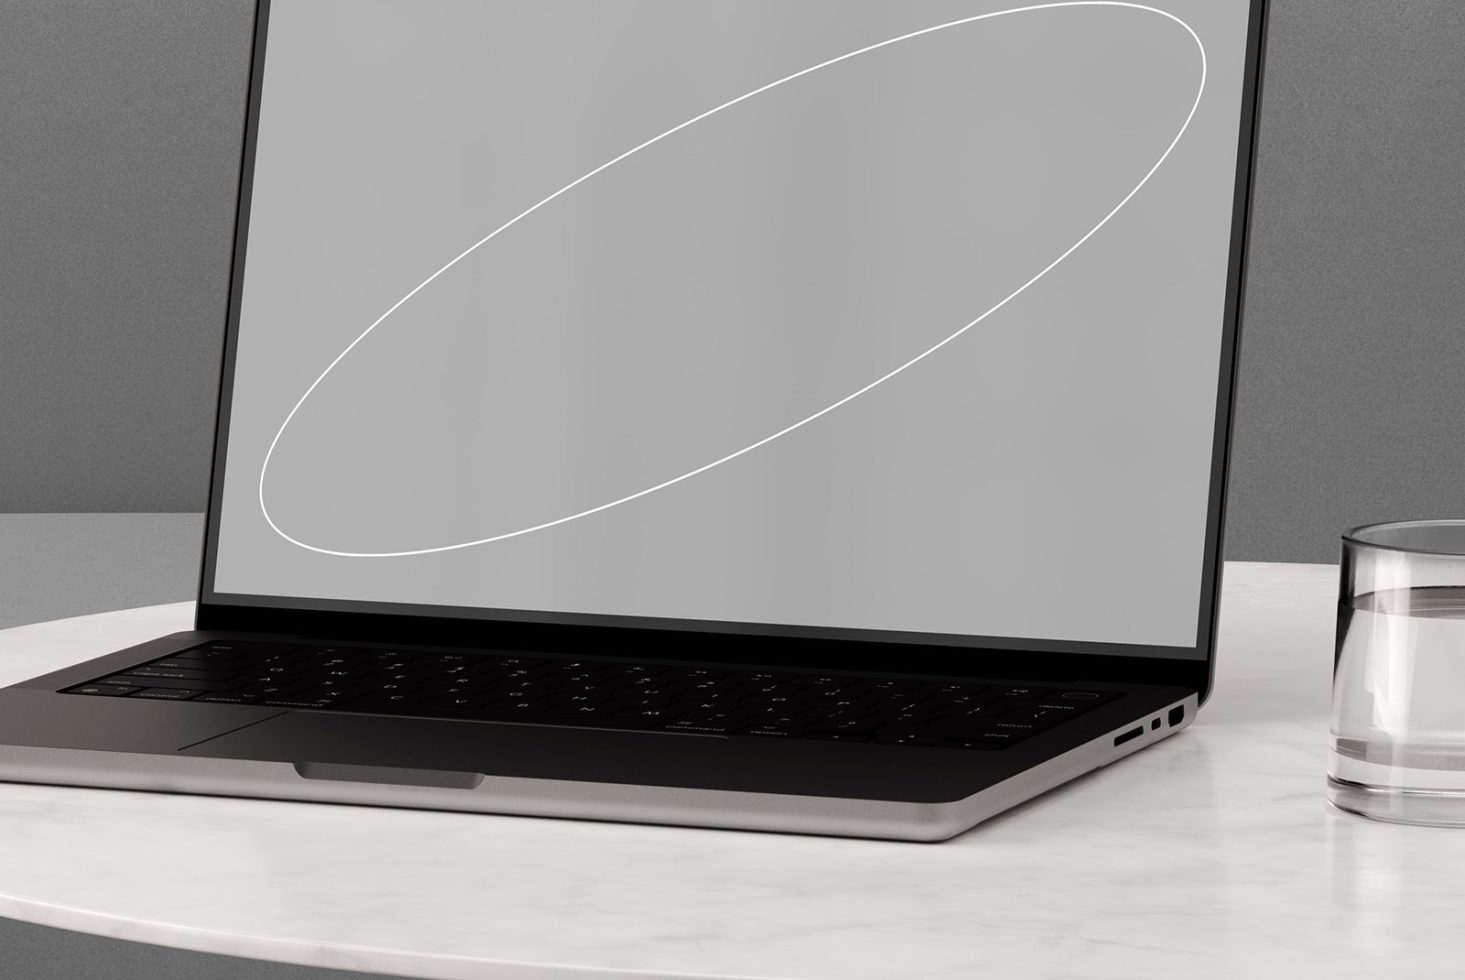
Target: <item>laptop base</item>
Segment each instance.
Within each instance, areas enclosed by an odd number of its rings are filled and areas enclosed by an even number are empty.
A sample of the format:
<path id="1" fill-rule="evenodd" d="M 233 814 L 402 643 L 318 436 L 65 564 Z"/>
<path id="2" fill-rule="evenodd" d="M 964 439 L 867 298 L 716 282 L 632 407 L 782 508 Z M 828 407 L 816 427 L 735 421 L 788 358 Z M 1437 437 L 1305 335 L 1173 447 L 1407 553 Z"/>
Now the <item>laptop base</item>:
<path id="1" fill-rule="evenodd" d="M 726 737 L 264 708 L 252 706 L 87 698 L 55 693 L 58 689 L 133 659 L 196 642 L 199 634 L 183 633 L 0 690 L 0 780 L 173 792 L 921 841 L 943 841 L 1002 811 L 1167 737 L 1189 724 L 1197 709 L 1197 694 L 1177 688 L 1137 687 L 1091 714 L 1005 750 L 968 751 L 918 746 Z"/>

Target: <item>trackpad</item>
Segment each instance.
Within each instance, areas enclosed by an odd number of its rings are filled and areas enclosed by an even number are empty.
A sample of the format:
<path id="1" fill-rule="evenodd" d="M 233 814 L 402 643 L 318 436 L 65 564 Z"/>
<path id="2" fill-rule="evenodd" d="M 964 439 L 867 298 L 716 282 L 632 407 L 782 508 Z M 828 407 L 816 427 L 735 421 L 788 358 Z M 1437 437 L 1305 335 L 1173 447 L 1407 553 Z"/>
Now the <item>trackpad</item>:
<path id="1" fill-rule="evenodd" d="M 708 773 L 727 768 L 716 764 L 725 753 L 739 754 L 751 750 L 761 755 L 776 747 L 757 743 L 752 747 L 726 739 L 559 727 L 294 711 L 184 748 L 182 755 L 287 763 L 303 778 L 475 789 L 485 777 L 527 777 L 567 780 L 711 787 L 723 781 Z"/>
<path id="2" fill-rule="evenodd" d="M 293 765 L 301 778 L 475 788 L 485 774 L 508 775 L 504 762 L 522 753 L 525 726 L 485 725 L 481 723 L 295 711 L 182 749 L 183 755 L 285 762 Z"/>

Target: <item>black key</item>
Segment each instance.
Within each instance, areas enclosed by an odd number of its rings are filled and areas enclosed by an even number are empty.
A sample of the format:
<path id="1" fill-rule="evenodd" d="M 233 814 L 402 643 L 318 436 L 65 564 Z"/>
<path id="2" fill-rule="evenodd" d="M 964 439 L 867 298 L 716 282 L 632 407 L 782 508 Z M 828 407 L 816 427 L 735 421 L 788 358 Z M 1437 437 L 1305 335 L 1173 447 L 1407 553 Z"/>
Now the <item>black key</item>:
<path id="1" fill-rule="evenodd" d="M 339 660 L 347 662 L 356 662 L 361 660 L 367 651 L 359 648 L 332 646 L 309 648 L 309 652 L 327 660 Z"/>
<path id="2" fill-rule="evenodd" d="M 152 662 L 139 669 L 160 670 L 174 670 L 213 675 L 226 675 L 238 671 L 243 666 L 228 663 L 199 660 L 187 660 L 175 658 L 167 658 Z"/>
<path id="3" fill-rule="evenodd" d="M 809 726 L 809 730 L 813 733 L 827 734 L 832 733 L 864 735 L 868 737 L 873 735 L 888 723 L 888 719 L 881 718 L 873 719 L 866 717 L 854 717 L 816 723 Z"/>
<path id="4" fill-rule="evenodd" d="M 1004 748 L 1012 743 L 999 740 L 984 738 L 976 738 L 974 739 L 954 739 L 942 740 L 936 743 L 937 746 L 945 748 L 972 749 L 980 749 L 991 750 Z"/>
<path id="5" fill-rule="evenodd" d="M 109 677 L 103 683 L 158 689 L 168 688 L 193 690 L 197 692 L 226 690 L 241 687 L 240 682 L 217 680 L 199 677 L 187 678 L 158 677 L 139 673 L 133 673 Z"/>
<path id="6" fill-rule="evenodd" d="M 282 669 L 269 669 L 262 671 L 248 671 L 235 675 L 234 678 L 238 686 L 251 685 L 279 685 L 285 683 L 295 683 L 302 679 L 302 673 Z"/>
<path id="7" fill-rule="evenodd" d="M 962 709 L 976 707 L 996 701 L 995 695 L 990 692 L 981 692 L 977 693 L 951 694 L 937 696 L 923 703 L 933 708 L 943 708 L 947 709 L 958 708 Z"/>
<path id="8" fill-rule="evenodd" d="M 1017 724 L 1030 726 L 1036 728 L 1046 727 L 1056 723 L 1070 715 L 1049 709 L 1034 708 L 1009 711 L 1001 716 L 999 725 Z"/>
<path id="9" fill-rule="evenodd" d="M 229 676 L 227 672 L 201 670 L 175 669 L 162 668 L 150 665 L 130 669 L 125 673 L 129 676 L 159 679 L 212 679 Z"/>
<path id="10" fill-rule="evenodd" d="M 704 731 L 712 733 L 733 733 L 748 727 L 755 717 L 748 712 L 698 711 L 694 710 L 678 714 L 677 718 L 661 726 L 668 729 L 682 729 Z"/>
<path id="11" fill-rule="evenodd" d="M 641 664 L 619 664 L 617 665 L 626 675 L 643 676 L 656 676 L 670 672 L 679 672 L 678 668 L 665 665 Z"/>
<path id="12" fill-rule="evenodd" d="M 334 697 L 324 697 L 315 699 L 299 698 L 295 699 L 287 698 L 266 698 L 256 702 L 264 705 L 274 707 L 309 708 L 323 708 L 333 706 L 341 699 Z"/>
<path id="13" fill-rule="evenodd" d="M 125 696 L 141 689 L 141 687 L 99 684 L 97 685 L 85 685 L 68 689 L 67 693 L 85 694 L 107 696 Z"/>
<path id="14" fill-rule="evenodd" d="M 880 709 L 861 713 L 857 720 L 877 731 L 893 723 L 903 715 L 900 711 Z"/>
<path id="15" fill-rule="evenodd" d="M 423 700 L 404 693 L 388 693 L 374 692 L 358 698 L 342 698 L 340 703 L 351 711 L 371 713 L 382 712 L 396 712 L 412 710 Z M 266 698 L 275 697 L 286 697 L 286 691 L 261 695 Z"/>
<path id="16" fill-rule="evenodd" d="M 924 682 L 912 680 L 896 679 L 880 679 L 872 682 L 872 688 L 892 692 L 908 692 L 924 686 Z"/>
<path id="17" fill-rule="evenodd" d="M 812 740 L 822 740 L 864 742 L 869 741 L 870 735 L 840 732 L 811 732 L 802 737 Z"/>
<path id="18" fill-rule="evenodd" d="M 391 648 L 387 649 L 361 650 L 356 656 L 366 659 L 373 660 L 380 663 L 400 663 L 404 664 L 413 663 L 429 656 L 426 651 L 416 651 L 400 648 Z"/>
<path id="19" fill-rule="evenodd" d="M 802 736 L 806 731 L 803 727 L 770 725 L 762 725 L 745 729 L 737 734 L 745 736 L 770 737 L 774 738 L 783 737 L 797 738 Z"/>
<path id="20" fill-rule="evenodd" d="M 432 653 L 424 657 L 424 662 L 439 665 L 446 669 L 457 667 L 466 667 L 489 659 L 480 655 L 444 653 Z"/>
<path id="21" fill-rule="evenodd" d="M 226 662 L 248 657 L 257 658 L 274 655 L 299 648 L 295 645 L 240 642 L 241 643 L 220 642 L 209 644 L 173 655 L 168 659 L 199 661 Z"/>
<path id="22" fill-rule="evenodd" d="M 177 688 L 145 688 L 130 695 L 131 697 L 153 699 L 178 700 L 185 700 L 204 693 L 203 691 Z"/>
<path id="23" fill-rule="evenodd" d="M 1024 687 L 1008 687 L 1010 688 L 999 689 L 996 693 L 999 698 L 1029 699 L 1042 698 L 1050 696 L 1055 692 L 1050 688 Z"/>
<path id="24" fill-rule="evenodd" d="M 233 648 L 214 649 L 206 648 L 202 648 L 171 655 L 168 659 L 170 662 L 221 665 L 242 662 L 245 658 L 245 653 Z"/>
<path id="25" fill-rule="evenodd" d="M 794 734 L 801 734 L 809 730 L 821 720 L 818 716 L 808 715 L 785 715 L 777 713 L 759 713 L 747 719 L 744 723 L 744 733 L 750 733 L 756 730 L 760 735 L 766 731 Z"/>
<path id="26" fill-rule="evenodd" d="M 877 734 L 884 736 L 925 735 L 933 726 L 929 719 L 922 719 L 903 716 L 877 728 Z"/>
<path id="27" fill-rule="evenodd" d="M 647 730 L 664 727 L 663 723 L 634 712 L 628 712 L 622 709 L 610 709 L 604 710 L 582 707 L 563 707 L 540 713 L 531 717 L 524 717 L 523 721 L 533 723 L 558 724 L 586 727 L 628 730 Z M 719 734 L 709 729 L 705 734 Z"/>
<path id="28" fill-rule="evenodd" d="M 985 727 L 991 722 L 1004 717 L 1012 710 L 1000 705 L 990 704 L 944 713 L 938 717 L 931 718 L 927 725 L 934 729 L 968 729 L 976 726 Z"/>
<path id="29" fill-rule="evenodd" d="M 922 693 L 929 698 L 948 697 L 952 698 L 965 696 L 977 693 L 983 689 L 981 686 L 957 682 L 937 682 L 922 689 Z"/>
<path id="30" fill-rule="evenodd" d="M 340 695 L 365 693 L 373 689 L 368 679 L 364 678 L 343 677 L 332 675 L 320 679 L 314 680 L 307 685 L 301 685 L 302 688 L 308 687 L 312 692 L 323 694 L 333 694 Z"/>
<path id="31" fill-rule="evenodd" d="M 695 734 L 724 735 L 731 735 L 739 729 L 737 725 L 723 722 L 691 720 L 683 719 L 658 726 L 658 730 L 665 731 L 677 731 Z"/>
<path id="32" fill-rule="evenodd" d="M 876 744 L 895 744 L 933 746 L 937 744 L 938 739 L 910 734 L 912 735 L 880 735 L 869 740 Z"/>
<path id="33" fill-rule="evenodd" d="M 236 692 L 228 692 L 226 693 L 206 693 L 192 699 L 199 702 L 241 704 L 249 704 L 258 703 L 263 695 L 253 694 L 247 694 Z"/>
<path id="34" fill-rule="evenodd" d="M 273 697 L 295 696 L 296 692 L 283 686 L 270 686 L 256 685 L 248 687 L 210 693 L 228 694 L 256 701 Z"/>
<path id="35" fill-rule="evenodd" d="M 495 712 L 511 715 L 520 715 L 540 713 L 550 710 L 560 709 L 568 703 L 565 699 L 545 694 L 538 694 L 528 698 L 511 696 L 506 699 L 500 700 L 492 706 Z"/>
<path id="36" fill-rule="evenodd" d="M 642 713 L 622 713 L 618 712 L 608 714 L 597 719 L 594 727 L 600 727 L 631 730 L 648 730 L 656 727 L 666 719 L 659 717 L 652 717 Z"/>
<path id="37" fill-rule="evenodd" d="M 562 682 L 556 679 L 547 679 L 542 681 L 518 683 L 509 686 L 505 689 L 497 689 L 502 691 L 502 696 L 512 700 L 530 702 L 544 698 L 564 686 Z M 490 692 L 496 688 L 489 688 Z"/>
<path id="38" fill-rule="evenodd" d="M 592 724 L 598 718 L 624 713 L 621 709 L 608 707 L 598 703 L 569 700 L 552 709 L 545 709 L 544 713 L 576 723 Z"/>

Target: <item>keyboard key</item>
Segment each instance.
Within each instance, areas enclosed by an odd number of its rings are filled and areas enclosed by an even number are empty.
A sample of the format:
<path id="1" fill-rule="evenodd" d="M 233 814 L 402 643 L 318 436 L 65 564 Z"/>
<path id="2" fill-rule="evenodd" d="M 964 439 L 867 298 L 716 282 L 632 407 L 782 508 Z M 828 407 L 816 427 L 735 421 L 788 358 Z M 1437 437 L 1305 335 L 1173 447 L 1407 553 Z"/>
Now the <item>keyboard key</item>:
<path id="1" fill-rule="evenodd" d="M 137 698 L 171 700 L 185 700 L 206 692 L 202 691 L 177 688 L 145 688 L 129 696 Z"/>
<path id="2" fill-rule="evenodd" d="M 934 738 L 915 735 L 911 735 L 882 735 L 872 738 L 871 742 L 877 744 L 892 744 L 934 746 L 939 742 Z"/>
<path id="3" fill-rule="evenodd" d="M 998 721 L 999 726 L 1019 724 L 1039 728 L 1045 728 L 1057 723 L 1069 716 L 1065 713 L 1049 709 L 1035 708 L 1009 711 L 1001 715 Z"/>
<path id="4" fill-rule="evenodd" d="M 1045 697 L 1054 693 L 1051 689 L 1027 687 L 1010 687 L 1001 689 L 996 692 L 997 697 L 1004 698 L 1028 699 Z"/>
<path id="5" fill-rule="evenodd" d="M 146 666 L 132 669 L 128 672 L 130 676 L 146 678 L 165 679 L 214 679 L 229 676 L 227 672 L 161 668 L 156 666 Z"/>
<path id="6" fill-rule="evenodd" d="M 745 729 L 737 734 L 746 736 L 772 738 L 795 738 L 800 737 L 804 734 L 805 730 L 801 728 L 770 726 L 761 726 Z"/>
<path id="7" fill-rule="evenodd" d="M 215 662 L 229 662 L 246 658 L 254 659 L 286 652 L 297 647 L 285 644 L 244 643 L 216 642 L 173 655 L 168 659 Z"/>
<path id="8" fill-rule="evenodd" d="M 151 663 L 140 669 L 163 670 L 177 670 L 215 674 L 228 674 L 238 671 L 232 662 L 212 662 L 200 660 L 189 660 L 174 658 L 166 658 Z"/>
<path id="9" fill-rule="evenodd" d="M 325 708 L 333 705 L 340 699 L 328 697 L 325 698 L 313 699 L 264 698 L 257 703 L 272 707 L 287 707 L 307 709 L 312 708 Z"/>
<path id="10" fill-rule="evenodd" d="M 989 750 L 1005 748 L 1010 742 L 998 739 L 986 738 L 975 738 L 971 739 L 946 739 L 936 742 L 937 747 L 968 749 Z"/>
<path id="11" fill-rule="evenodd" d="M 84 685 L 68 689 L 68 693 L 87 694 L 103 696 L 125 696 L 141 689 L 140 687 L 115 685 L 102 685 Z"/>
<path id="12" fill-rule="evenodd" d="M 631 714 L 614 713 L 596 718 L 590 727 L 630 730 L 649 730 L 657 727 L 660 719 L 639 714 Z M 526 717 L 522 721 L 532 721 L 532 718 Z"/>
<path id="13" fill-rule="evenodd" d="M 177 678 L 152 675 L 139 671 L 134 673 L 114 676 L 106 679 L 105 683 L 158 689 L 163 688 L 188 689 L 198 691 L 217 691 L 243 686 L 237 682 L 217 680 L 199 677 L 185 678 Z"/>
<path id="14" fill-rule="evenodd" d="M 658 731 L 681 732 L 695 734 L 718 735 L 730 735 L 737 731 L 737 726 L 723 723 L 707 722 L 696 722 L 680 720 L 657 726 Z"/>

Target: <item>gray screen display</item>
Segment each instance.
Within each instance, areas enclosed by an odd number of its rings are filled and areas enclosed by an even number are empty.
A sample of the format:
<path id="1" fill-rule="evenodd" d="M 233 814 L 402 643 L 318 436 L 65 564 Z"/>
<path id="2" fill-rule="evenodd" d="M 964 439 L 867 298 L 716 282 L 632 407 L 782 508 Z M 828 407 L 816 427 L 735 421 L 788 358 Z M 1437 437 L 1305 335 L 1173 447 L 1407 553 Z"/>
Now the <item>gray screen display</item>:
<path id="1" fill-rule="evenodd" d="M 980 0 L 275 0 L 270 10 L 213 584 L 217 594 L 1193 648 L 1201 600 L 1248 14 L 1245 0 L 1016 4 Z"/>

